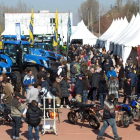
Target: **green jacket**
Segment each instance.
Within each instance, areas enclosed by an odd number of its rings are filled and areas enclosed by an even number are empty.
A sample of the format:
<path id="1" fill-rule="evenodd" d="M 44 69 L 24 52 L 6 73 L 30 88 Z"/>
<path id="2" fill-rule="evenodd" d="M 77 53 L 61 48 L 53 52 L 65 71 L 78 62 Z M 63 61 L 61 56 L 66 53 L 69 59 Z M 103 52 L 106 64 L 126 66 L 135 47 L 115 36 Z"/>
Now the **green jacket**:
<path id="1" fill-rule="evenodd" d="M 80 69 L 81 69 L 79 64 L 76 64 L 77 74 L 78 76 L 80 73 Z"/>

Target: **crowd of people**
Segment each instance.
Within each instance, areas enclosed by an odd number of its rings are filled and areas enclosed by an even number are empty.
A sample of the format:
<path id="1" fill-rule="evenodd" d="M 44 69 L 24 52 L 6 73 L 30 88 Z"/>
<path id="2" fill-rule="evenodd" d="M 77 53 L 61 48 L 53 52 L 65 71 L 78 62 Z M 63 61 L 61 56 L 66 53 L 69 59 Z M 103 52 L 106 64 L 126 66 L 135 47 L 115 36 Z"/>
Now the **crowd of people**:
<path id="1" fill-rule="evenodd" d="M 4 74 L 0 76 L 0 85 L 1 103 L 5 109 L 11 109 L 11 115 L 13 119 L 12 130 L 13 140 L 22 140 L 19 136 L 19 132 L 21 124 L 21 119 L 26 106 L 28 102 L 28 108 L 26 114 L 27 121 L 28 125 L 29 136 L 29 140 L 33 140 L 32 128 L 35 128 L 36 134 L 36 139 L 39 140 L 39 125 L 41 121 L 42 113 L 39 107 L 42 106 L 40 91 L 43 88 L 47 89 L 47 93 L 53 87 L 57 88 L 57 94 L 56 103 L 57 107 L 63 108 L 64 106 L 69 109 L 69 102 L 70 98 L 77 98 L 78 102 L 82 102 L 83 104 L 87 104 L 90 99 L 90 103 L 96 104 L 96 101 L 100 100 L 100 106 L 104 111 L 103 115 L 104 123 L 98 136 L 96 140 L 104 140 L 103 136 L 106 129 L 109 125 L 112 127 L 114 135 L 115 140 L 121 140 L 122 138 L 118 136 L 117 131 L 115 116 L 115 108 L 118 102 L 118 100 L 123 94 L 124 98 L 123 103 L 126 103 L 131 101 L 129 95 L 133 95 L 136 93 L 140 93 L 137 85 L 138 85 L 140 81 L 138 55 L 134 62 L 130 56 L 124 68 L 123 64 L 123 60 L 118 56 L 114 56 L 110 51 L 106 52 L 105 48 L 101 49 L 96 46 L 80 45 L 76 44 L 69 47 L 67 61 L 62 57 L 60 61 L 61 61 L 61 65 L 57 69 L 57 76 L 55 77 L 55 81 L 52 81 L 51 73 L 46 73 L 45 69 L 42 67 L 40 71 L 37 73 L 37 77 L 38 83 L 36 82 L 35 77 L 30 69 L 25 69 L 21 77 L 22 83 L 21 91 L 14 91 L 14 87 L 12 86 L 11 79 Z M 23 100 L 27 102 L 23 103 Z"/>

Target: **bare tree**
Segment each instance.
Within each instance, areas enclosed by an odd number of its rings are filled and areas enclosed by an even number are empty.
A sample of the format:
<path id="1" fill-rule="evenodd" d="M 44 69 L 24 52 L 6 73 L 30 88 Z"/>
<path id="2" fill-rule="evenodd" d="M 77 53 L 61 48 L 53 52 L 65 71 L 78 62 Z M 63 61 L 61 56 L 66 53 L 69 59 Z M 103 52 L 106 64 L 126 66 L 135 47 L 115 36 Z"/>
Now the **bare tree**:
<path id="1" fill-rule="evenodd" d="M 98 19 L 99 8 L 99 4 L 97 0 L 87 0 L 87 1 L 82 3 L 80 7 L 79 9 L 78 7 L 78 14 L 79 20 L 83 20 L 85 24 L 89 27 L 90 25 L 90 29 L 92 27 L 94 22 Z M 93 19 L 91 20 L 89 20 L 89 24 L 88 21 L 88 16 L 89 18 L 90 19 Z"/>

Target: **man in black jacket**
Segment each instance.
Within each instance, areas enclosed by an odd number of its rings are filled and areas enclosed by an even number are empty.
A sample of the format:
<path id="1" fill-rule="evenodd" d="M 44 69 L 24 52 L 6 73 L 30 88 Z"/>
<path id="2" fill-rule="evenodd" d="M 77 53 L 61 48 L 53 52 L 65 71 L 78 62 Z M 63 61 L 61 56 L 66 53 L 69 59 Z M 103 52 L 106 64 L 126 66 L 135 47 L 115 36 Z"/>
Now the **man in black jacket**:
<path id="1" fill-rule="evenodd" d="M 92 76 L 91 86 L 93 90 L 93 101 L 95 101 L 96 93 L 97 95 L 97 87 L 101 78 L 101 74 L 96 71 L 98 70 L 95 70 L 95 72 Z"/>
<path id="2" fill-rule="evenodd" d="M 76 82 L 74 89 L 75 94 L 76 92 L 76 97 L 78 100 L 78 102 L 82 102 L 82 100 L 81 96 L 83 93 L 83 87 L 82 76 L 83 75 L 79 74 L 77 79 Z"/>
<path id="3" fill-rule="evenodd" d="M 113 103 L 114 98 L 115 98 L 114 94 L 110 94 L 108 98 L 104 103 L 104 109 L 103 116 L 104 122 L 102 127 L 98 135 L 97 140 L 105 140 L 105 138 L 103 138 L 103 136 L 105 132 L 105 131 L 109 125 L 112 127 L 113 132 L 114 136 L 114 140 L 122 140 L 122 138 L 118 136 L 117 132 L 116 121 L 115 116 L 116 118 L 115 113 L 115 107 Z"/>
<path id="4" fill-rule="evenodd" d="M 34 100 L 33 100 L 27 111 L 26 116 L 28 125 L 29 139 L 29 140 L 33 140 L 33 135 L 32 130 L 34 127 L 35 131 L 36 140 L 39 140 L 39 125 L 41 121 L 42 113 L 42 112 L 38 106 L 37 107 L 37 102 Z"/>

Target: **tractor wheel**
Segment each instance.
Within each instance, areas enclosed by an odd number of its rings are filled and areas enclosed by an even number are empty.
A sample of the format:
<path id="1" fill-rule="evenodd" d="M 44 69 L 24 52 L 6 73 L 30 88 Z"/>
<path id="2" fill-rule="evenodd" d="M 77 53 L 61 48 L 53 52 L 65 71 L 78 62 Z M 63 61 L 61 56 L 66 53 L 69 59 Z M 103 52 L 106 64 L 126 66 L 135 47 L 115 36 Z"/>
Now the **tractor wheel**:
<path id="1" fill-rule="evenodd" d="M 17 91 L 20 91 L 21 89 L 22 84 L 21 81 L 21 76 L 20 72 L 16 71 L 11 72 L 17 77 L 16 83 L 14 88 L 16 92 Z"/>
<path id="2" fill-rule="evenodd" d="M 32 72 L 32 73 L 34 76 L 36 83 L 35 81 L 35 86 L 39 84 L 39 81 L 37 77 L 38 71 L 36 67 L 27 67 L 28 70 L 29 68 Z"/>

